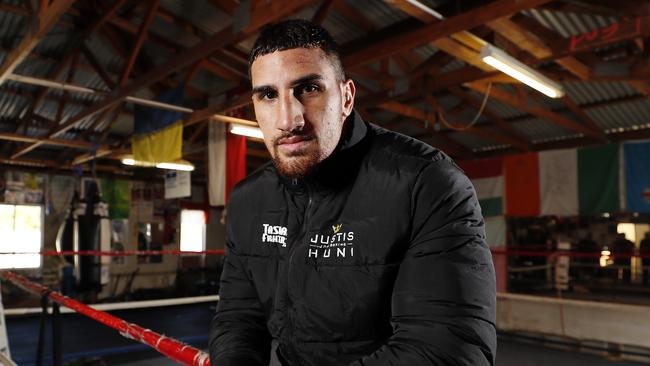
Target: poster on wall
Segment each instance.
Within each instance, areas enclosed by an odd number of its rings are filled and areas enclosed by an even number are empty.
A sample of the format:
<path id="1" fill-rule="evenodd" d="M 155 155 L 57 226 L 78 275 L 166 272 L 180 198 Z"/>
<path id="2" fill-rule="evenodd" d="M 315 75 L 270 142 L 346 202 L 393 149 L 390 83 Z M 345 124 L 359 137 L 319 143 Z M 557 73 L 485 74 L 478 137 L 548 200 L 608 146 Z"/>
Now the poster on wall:
<path id="1" fill-rule="evenodd" d="M 165 173 L 165 199 L 169 199 L 187 197 L 191 196 L 191 173 L 187 171 L 170 171 Z"/>
<path id="2" fill-rule="evenodd" d="M 40 174 L 27 173 L 23 173 L 24 191 L 24 203 L 31 204 L 39 204 L 43 203 L 44 193 L 44 176 Z"/>
<path id="3" fill-rule="evenodd" d="M 13 204 L 23 204 L 25 201 L 25 186 L 21 172 L 7 172 L 6 179 L 5 202 Z"/>
<path id="4" fill-rule="evenodd" d="M 134 216 L 133 219 L 137 222 L 152 222 L 154 218 L 154 205 L 152 193 L 152 188 L 143 182 L 134 182 L 131 187 L 131 209 Z"/>

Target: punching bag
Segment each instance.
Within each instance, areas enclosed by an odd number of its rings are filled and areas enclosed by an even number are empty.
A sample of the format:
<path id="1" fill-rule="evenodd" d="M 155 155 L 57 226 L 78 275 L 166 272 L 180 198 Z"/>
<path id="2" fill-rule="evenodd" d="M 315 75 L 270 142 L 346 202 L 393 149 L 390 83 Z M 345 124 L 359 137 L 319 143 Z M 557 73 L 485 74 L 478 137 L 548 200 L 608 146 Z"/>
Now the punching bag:
<path id="1" fill-rule="evenodd" d="M 76 197 L 72 202 L 67 216 L 60 229 L 59 236 L 57 244 L 57 249 L 59 252 L 64 251 L 70 251 L 74 250 L 74 232 L 75 224 L 74 211 L 74 207 L 76 203 Z M 74 266 L 74 255 L 67 255 L 63 258 L 72 266 Z"/>
<path id="2" fill-rule="evenodd" d="M 86 192 L 82 203 L 80 203 L 75 211 L 77 215 L 77 223 L 78 241 L 75 249 L 81 251 L 100 251 L 100 225 L 101 217 L 95 211 L 95 206 L 100 204 L 99 190 L 95 181 L 86 186 Z M 82 256 L 77 256 L 78 270 L 78 290 L 82 292 L 93 291 L 101 291 L 101 257 L 92 255 L 84 255 Z"/>

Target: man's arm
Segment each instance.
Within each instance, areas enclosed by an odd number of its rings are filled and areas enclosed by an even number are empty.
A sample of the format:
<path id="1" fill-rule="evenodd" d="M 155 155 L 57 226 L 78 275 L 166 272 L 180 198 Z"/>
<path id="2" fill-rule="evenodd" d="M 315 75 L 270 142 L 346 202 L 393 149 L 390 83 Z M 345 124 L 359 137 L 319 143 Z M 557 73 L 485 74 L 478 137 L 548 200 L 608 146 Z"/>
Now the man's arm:
<path id="1" fill-rule="evenodd" d="M 494 365 L 496 349 L 496 331 L 495 327 L 496 307 L 495 275 L 490 252 L 485 240 L 483 221 L 475 192 L 468 178 L 450 161 L 442 160 L 433 163 L 422 172 L 414 187 L 412 198 L 412 235 L 410 244 L 399 269 L 392 295 L 392 318 L 393 334 L 383 346 L 373 353 L 355 362 L 351 366 L 418 365 Z"/>
<path id="2" fill-rule="evenodd" d="M 233 236 L 229 219 L 227 231 L 227 253 L 221 278 L 218 304 L 216 314 L 212 320 L 210 332 L 209 349 L 211 364 L 221 366 L 265 366 L 269 364 L 270 350 L 270 335 L 265 324 L 265 317 L 255 289 L 246 272 L 242 257 L 238 254 L 231 240 Z"/>

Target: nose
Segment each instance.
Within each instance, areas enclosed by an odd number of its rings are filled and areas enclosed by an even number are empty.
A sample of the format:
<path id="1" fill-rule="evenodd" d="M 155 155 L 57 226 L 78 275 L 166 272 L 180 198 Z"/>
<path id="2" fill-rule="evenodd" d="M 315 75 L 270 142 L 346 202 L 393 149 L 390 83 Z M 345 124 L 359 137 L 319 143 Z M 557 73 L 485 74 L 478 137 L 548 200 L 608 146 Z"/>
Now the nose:
<path id="1" fill-rule="evenodd" d="M 302 130 L 305 124 L 304 115 L 304 107 L 300 100 L 296 98 L 293 93 L 289 92 L 290 93 L 284 93 L 279 104 L 278 129 L 289 132 Z"/>

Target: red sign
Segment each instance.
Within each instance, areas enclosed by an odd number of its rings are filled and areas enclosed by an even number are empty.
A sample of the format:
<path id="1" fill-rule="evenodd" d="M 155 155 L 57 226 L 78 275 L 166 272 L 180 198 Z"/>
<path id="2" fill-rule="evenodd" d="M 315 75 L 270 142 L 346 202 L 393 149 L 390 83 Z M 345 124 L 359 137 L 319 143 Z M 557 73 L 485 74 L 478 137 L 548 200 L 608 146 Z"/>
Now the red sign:
<path id="1" fill-rule="evenodd" d="M 589 49 L 601 45 L 632 38 L 642 36 L 642 22 L 641 18 L 636 18 L 635 20 L 622 23 L 616 22 L 604 28 L 595 29 L 591 31 L 572 36 L 569 41 L 569 51 L 572 52 L 583 49 Z"/>

